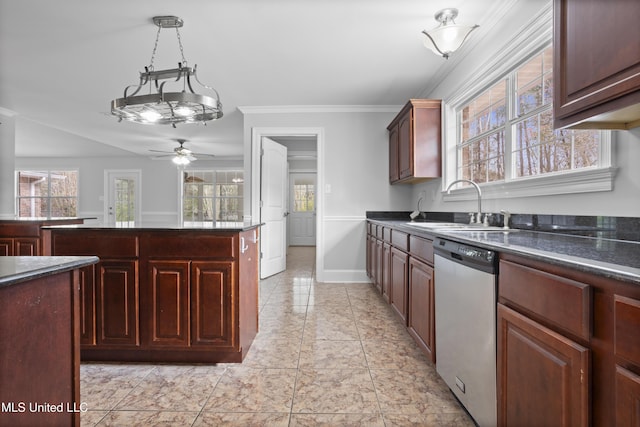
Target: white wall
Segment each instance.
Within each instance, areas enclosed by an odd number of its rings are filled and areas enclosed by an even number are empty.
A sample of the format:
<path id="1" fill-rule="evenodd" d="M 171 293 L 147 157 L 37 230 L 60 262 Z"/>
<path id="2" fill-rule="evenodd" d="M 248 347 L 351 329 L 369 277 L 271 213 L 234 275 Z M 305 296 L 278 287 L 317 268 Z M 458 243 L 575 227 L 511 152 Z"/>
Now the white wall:
<path id="1" fill-rule="evenodd" d="M 141 213 L 143 222 L 164 223 L 176 223 L 178 218 L 179 176 L 177 167 L 169 160 L 153 160 L 149 158 L 137 156 L 133 156 L 129 158 L 121 157 L 91 158 L 15 158 L 15 169 L 79 169 L 79 209 L 78 216 L 98 217 L 97 223 L 102 221 L 104 209 L 104 171 L 109 169 L 120 170 L 138 169 L 142 171 L 141 193 L 142 197 Z M 193 169 L 217 167 L 232 167 L 242 170 L 242 161 L 226 162 L 197 160 L 187 169 Z"/>
<path id="2" fill-rule="evenodd" d="M 321 235 L 317 235 L 318 247 L 322 249 L 322 270 L 317 273 L 325 281 L 367 281 L 365 270 L 365 214 L 367 210 L 396 210 L 405 208 L 411 195 L 411 187 L 390 186 L 388 179 L 388 136 L 386 127 L 401 108 L 396 111 L 378 112 L 342 112 L 276 113 L 245 113 L 244 129 L 245 137 L 245 158 L 250 158 L 252 128 L 303 128 L 322 128 L 324 133 L 324 161 L 318 169 L 318 176 L 322 175 L 325 187 L 318 189 L 323 193 Z M 326 192 L 326 186 L 330 186 L 332 191 Z"/>
<path id="3" fill-rule="evenodd" d="M 15 134 L 15 121 L 12 115 L 5 114 L 0 110 L 0 219 L 13 219 L 15 214 L 14 182 Z"/>

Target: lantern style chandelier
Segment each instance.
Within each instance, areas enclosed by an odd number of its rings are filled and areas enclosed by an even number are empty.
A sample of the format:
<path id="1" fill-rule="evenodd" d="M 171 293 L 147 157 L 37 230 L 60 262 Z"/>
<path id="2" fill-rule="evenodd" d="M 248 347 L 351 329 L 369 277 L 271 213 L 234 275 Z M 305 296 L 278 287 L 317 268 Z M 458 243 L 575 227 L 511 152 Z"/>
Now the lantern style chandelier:
<path id="1" fill-rule="evenodd" d="M 223 116 L 222 106 L 218 92 L 213 88 L 203 84 L 199 81 L 196 72 L 197 64 L 190 68 L 185 58 L 179 30 L 183 25 L 183 20 L 175 16 L 157 16 L 152 18 L 158 29 L 150 63 L 140 75 L 138 85 L 130 85 L 125 88 L 123 97 L 115 99 L 111 102 L 111 114 L 123 120 L 144 124 L 170 124 L 174 127 L 180 123 L 205 123 L 211 120 L 215 120 Z M 175 28 L 182 61 L 178 63 L 178 67 L 173 69 L 154 70 L 154 61 L 160 33 L 163 28 Z M 195 82 L 202 87 L 207 94 L 196 93 L 193 88 Z M 178 86 L 170 90 L 168 85 Z"/>
<path id="2" fill-rule="evenodd" d="M 446 59 L 455 51 L 460 48 L 471 32 L 480 26 L 476 25 L 466 26 L 456 24 L 454 20 L 458 14 L 458 10 L 454 8 L 448 8 L 438 11 L 435 15 L 436 21 L 441 22 L 439 26 L 431 30 L 422 32 L 427 36 L 424 42 L 425 47 L 431 50 L 435 53 L 442 56 Z"/>

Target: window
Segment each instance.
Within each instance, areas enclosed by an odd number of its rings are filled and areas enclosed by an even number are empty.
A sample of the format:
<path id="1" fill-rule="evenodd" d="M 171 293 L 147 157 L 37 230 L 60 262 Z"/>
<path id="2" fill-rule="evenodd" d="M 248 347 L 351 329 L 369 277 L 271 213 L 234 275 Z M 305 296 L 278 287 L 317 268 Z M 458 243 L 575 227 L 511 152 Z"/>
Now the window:
<path id="1" fill-rule="evenodd" d="M 294 212 L 315 212 L 315 202 L 314 179 L 306 178 L 295 178 L 293 191 L 294 197 Z"/>
<path id="2" fill-rule="evenodd" d="M 17 188 L 16 195 L 17 216 L 21 218 L 51 218 L 74 217 L 78 216 L 78 172 L 74 170 L 70 171 L 43 171 L 16 171 Z"/>
<path id="3" fill-rule="evenodd" d="M 586 169 L 599 166 L 601 132 L 593 130 L 553 130 L 552 102 L 553 82 L 552 78 L 553 58 L 552 46 L 548 45 L 520 65 L 511 69 L 495 83 L 461 106 L 457 119 L 459 140 L 457 144 L 457 178 L 469 179 L 479 183 L 508 182 L 519 179 Z"/>
<path id="4" fill-rule="evenodd" d="M 194 225 L 209 222 L 243 222 L 243 171 L 199 171 L 193 170 L 183 172 L 182 176 L 183 182 L 182 214 L 184 223 Z"/>

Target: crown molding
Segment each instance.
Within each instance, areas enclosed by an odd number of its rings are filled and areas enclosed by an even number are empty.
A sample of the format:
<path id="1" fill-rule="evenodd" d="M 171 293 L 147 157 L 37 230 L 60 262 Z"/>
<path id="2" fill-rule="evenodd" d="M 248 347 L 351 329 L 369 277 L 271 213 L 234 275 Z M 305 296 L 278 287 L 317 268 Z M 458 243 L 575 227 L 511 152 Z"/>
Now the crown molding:
<path id="1" fill-rule="evenodd" d="M 240 106 L 236 108 L 243 114 L 275 114 L 298 113 L 397 113 L 404 106 L 400 105 L 290 105 L 284 106 Z"/>

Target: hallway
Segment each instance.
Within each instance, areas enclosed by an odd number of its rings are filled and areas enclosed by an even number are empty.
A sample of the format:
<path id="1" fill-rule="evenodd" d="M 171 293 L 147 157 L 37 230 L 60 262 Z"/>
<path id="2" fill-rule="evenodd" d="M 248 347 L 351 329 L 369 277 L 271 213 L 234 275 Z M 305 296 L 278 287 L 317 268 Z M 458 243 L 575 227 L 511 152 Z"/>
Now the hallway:
<path id="1" fill-rule="evenodd" d="M 314 282 L 315 247 L 289 247 L 287 270 L 260 282 L 260 330 L 243 364 L 192 365 L 83 363 L 81 367 L 81 399 L 89 410 L 81 415 L 82 426 L 141 426 L 160 425 L 181 426 L 314 426 L 318 425 L 333 426 L 355 425 L 372 426 L 473 426 L 472 422 L 437 375 L 433 366 L 422 354 L 390 308 L 370 284 L 327 284 Z"/>

